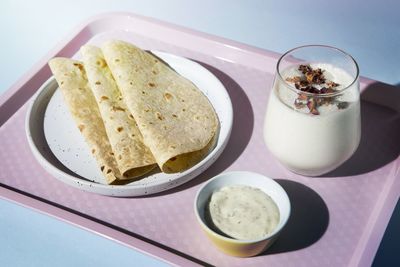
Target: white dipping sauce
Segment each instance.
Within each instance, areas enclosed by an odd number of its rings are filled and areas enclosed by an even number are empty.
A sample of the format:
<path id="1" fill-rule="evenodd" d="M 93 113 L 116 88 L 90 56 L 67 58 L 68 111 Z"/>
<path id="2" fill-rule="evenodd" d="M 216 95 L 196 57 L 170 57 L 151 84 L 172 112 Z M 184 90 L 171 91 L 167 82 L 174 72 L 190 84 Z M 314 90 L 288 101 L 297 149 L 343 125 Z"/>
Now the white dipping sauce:
<path id="1" fill-rule="evenodd" d="M 278 207 L 273 200 L 269 196 L 259 189 L 248 186 L 238 185 L 233 186 L 226 186 L 213 193 L 209 203 L 208 210 L 211 222 L 219 231 L 228 236 L 237 239 L 246 240 L 255 239 L 259 239 L 273 232 L 279 222 L 280 216 Z"/>

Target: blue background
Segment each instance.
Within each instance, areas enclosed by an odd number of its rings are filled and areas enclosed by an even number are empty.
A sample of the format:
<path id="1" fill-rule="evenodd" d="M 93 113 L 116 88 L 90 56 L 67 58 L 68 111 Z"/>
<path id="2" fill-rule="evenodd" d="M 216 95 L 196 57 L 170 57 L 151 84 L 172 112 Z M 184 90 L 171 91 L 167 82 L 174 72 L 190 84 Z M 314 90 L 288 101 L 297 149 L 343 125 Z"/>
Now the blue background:
<path id="1" fill-rule="evenodd" d="M 126 11 L 159 19 L 281 53 L 296 46 L 313 43 L 327 44 L 341 48 L 353 55 L 360 65 L 361 75 L 399 86 L 400 80 L 400 17 L 399 13 L 400 3 L 394 0 L 378 1 L 348 1 L 344 0 L 328 1 L 307 0 L 297 1 L 282 0 L 278 1 L 237 1 L 219 0 L 186 1 L 172 0 L 167 1 L 155 0 L 72 1 L 20 1 L 2 0 L 0 4 L 0 32 L 1 36 L 0 57 L 0 94 L 6 90 L 49 50 L 79 23 L 88 17 L 100 13 L 114 11 Z M 162 262 L 106 239 L 36 212 L 0 199 L 0 266 L 109 266 L 114 265 L 163 266 Z M 375 266 L 400 265 L 400 258 L 395 242 L 400 240 L 400 207 L 397 206 L 375 260 Z"/>

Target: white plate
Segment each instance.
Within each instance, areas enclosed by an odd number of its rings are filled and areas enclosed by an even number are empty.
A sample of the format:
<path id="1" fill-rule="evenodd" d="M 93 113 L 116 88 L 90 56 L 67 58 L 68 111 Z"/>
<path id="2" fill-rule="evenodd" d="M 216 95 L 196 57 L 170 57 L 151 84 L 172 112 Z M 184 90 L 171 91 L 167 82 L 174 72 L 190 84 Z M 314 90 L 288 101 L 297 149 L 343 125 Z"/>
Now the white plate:
<path id="1" fill-rule="evenodd" d="M 166 62 L 180 74 L 193 82 L 208 98 L 212 104 L 218 116 L 220 123 L 220 128 L 217 145 L 207 157 L 191 168 L 183 172 L 174 174 L 157 173 L 149 175 L 140 180 L 123 185 L 111 185 L 101 184 L 102 175 L 83 138 L 76 126 L 64 102 L 56 81 L 52 76 L 39 90 L 34 96 L 27 114 L 26 123 L 26 131 L 29 143 L 34 155 L 41 165 L 56 178 L 68 184 L 83 190 L 105 195 L 118 196 L 139 196 L 157 193 L 180 185 L 194 178 L 211 165 L 222 152 L 228 141 L 232 127 L 233 117 L 232 103 L 226 90 L 219 80 L 210 72 L 199 64 L 185 58 L 162 52 L 152 52 Z"/>

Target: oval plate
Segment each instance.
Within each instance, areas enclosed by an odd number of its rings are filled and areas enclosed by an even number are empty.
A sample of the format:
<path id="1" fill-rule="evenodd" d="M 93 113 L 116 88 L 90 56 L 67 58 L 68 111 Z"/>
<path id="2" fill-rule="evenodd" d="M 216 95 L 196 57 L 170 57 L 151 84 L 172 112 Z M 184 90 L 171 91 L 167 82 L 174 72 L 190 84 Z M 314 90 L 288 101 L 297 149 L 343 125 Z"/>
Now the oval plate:
<path id="1" fill-rule="evenodd" d="M 146 175 L 143 179 L 122 185 L 110 185 L 99 183 L 104 180 L 95 160 L 92 156 L 87 145 L 75 124 L 63 100 L 57 83 L 53 77 L 43 84 L 33 99 L 27 114 L 26 123 L 26 132 L 29 144 L 38 162 L 50 173 L 59 180 L 83 190 L 104 195 L 123 197 L 148 195 L 164 191 L 180 185 L 194 178 L 208 168 L 219 156 L 227 144 L 232 127 L 233 117 L 232 103 L 226 90 L 220 81 L 209 71 L 199 64 L 188 59 L 163 52 L 151 52 L 161 58 L 180 74 L 191 81 L 206 95 L 213 106 L 219 118 L 220 126 L 216 147 L 200 162 L 191 168 L 181 173 L 167 174 L 159 172 Z"/>

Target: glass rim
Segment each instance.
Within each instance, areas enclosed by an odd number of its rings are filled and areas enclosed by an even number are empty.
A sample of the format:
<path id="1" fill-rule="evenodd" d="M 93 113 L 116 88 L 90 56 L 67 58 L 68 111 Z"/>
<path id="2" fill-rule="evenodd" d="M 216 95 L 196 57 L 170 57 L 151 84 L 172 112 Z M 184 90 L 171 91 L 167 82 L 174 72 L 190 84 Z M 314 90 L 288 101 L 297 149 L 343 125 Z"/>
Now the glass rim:
<path id="1" fill-rule="evenodd" d="M 276 65 L 276 70 L 279 78 L 284 84 L 287 87 L 291 90 L 298 94 L 303 94 L 308 96 L 329 97 L 335 96 L 341 94 L 356 83 L 359 78 L 359 68 L 358 64 L 354 58 L 348 53 L 343 50 L 333 46 L 316 44 L 313 44 L 309 45 L 305 45 L 296 47 L 289 50 L 283 54 L 282 55 L 279 59 Z M 335 50 L 343 55 L 348 58 L 353 62 L 356 68 L 356 74 L 352 82 L 341 90 L 330 93 L 324 93 L 320 94 L 302 91 L 292 86 L 282 77 L 280 72 L 279 69 L 280 64 L 283 58 L 287 57 L 286 56 L 294 51 L 304 48 L 309 48 L 311 47 L 315 47 L 331 49 L 331 50 Z"/>

